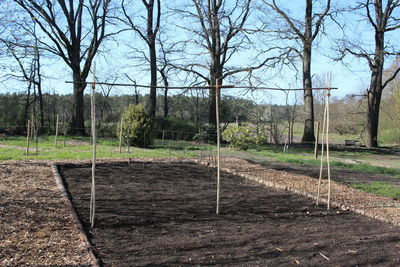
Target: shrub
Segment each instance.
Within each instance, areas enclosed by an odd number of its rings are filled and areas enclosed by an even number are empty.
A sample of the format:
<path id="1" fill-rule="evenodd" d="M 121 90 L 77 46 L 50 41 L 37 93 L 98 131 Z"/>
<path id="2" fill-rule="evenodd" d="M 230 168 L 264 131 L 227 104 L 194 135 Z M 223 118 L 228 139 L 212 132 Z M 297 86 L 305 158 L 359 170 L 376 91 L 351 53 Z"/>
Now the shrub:
<path id="1" fill-rule="evenodd" d="M 155 122 L 155 132 L 157 138 L 162 138 L 162 133 L 164 129 L 164 139 L 192 140 L 197 132 L 197 127 L 195 123 L 191 121 L 174 118 L 157 118 Z"/>
<path id="2" fill-rule="evenodd" d="M 122 134 L 124 142 L 132 146 L 145 147 L 153 143 L 152 132 L 153 126 L 153 122 L 151 118 L 147 115 L 142 105 L 136 105 L 131 104 L 127 108 L 122 115 L 123 122 L 122 129 Z M 116 133 L 119 138 L 121 127 L 121 121 L 117 124 Z"/>
<path id="3" fill-rule="evenodd" d="M 245 125 L 231 127 L 225 130 L 222 135 L 224 140 L 229 143 L 230 147 L 239 149 L 244 150 L 251 148 L 258 147 L 266 143 L 267 138 L 263 131 L 257 133 L 256 129 L 248 125 L 244 124 Z"/>
<path id="4" fill-rule="evenodd" d="M 194 137 L 193 139 L 196 141 L 211 143 L 216 143 L 216 135 L 217 137 L 216 129 L 216 125 L 212 124 L 205 124 L 200 127 L 198 132 Z"/>

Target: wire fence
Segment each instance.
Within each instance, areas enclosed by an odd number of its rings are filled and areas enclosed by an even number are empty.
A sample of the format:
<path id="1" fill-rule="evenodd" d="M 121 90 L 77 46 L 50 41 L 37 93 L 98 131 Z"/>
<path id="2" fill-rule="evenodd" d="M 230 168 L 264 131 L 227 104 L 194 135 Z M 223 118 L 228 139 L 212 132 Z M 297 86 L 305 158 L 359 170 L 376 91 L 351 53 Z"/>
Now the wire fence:
<path id="1" fill-rule="evenodd" d="M 38 126 L 27 122 L 27 126 L 8 126 L 0 125 L 0 147 L 5 148 L 20 150 L 27 155 L 33 155 L 51 151 L 61 151 L 65 149 L 72 153 L 89 152 L 92 144 L 92 139 L 90 135 L 78 136 L 70 134 L 71 128 L 60 125 L 51 131 L 49 127 L 45 126 Z M 111 129 L 105 129 L 97 131 L 97 144 L 101 147 L 105 147 L 109 153 L 119 154 L 124 153 L 133 154 L 135 148 L 144 149 L 163 149 L 166 151 L 170 150 L 172 154 L 189 150 L 195 151 L 198 150 L 213 150 L 213 146 L 216 142 L 216 134 L 211 133 L 169 130 L 155 130 L 151 131 L 151 142 L 143 142 L 143 144 L 134 146 L 129 142 L 129 138 L 123 135 L 119 139 L 118 131 L 115 127 Z M 91 127 L 77 128 L 71 130 L 80 130 L 89 131 Z M 15 133 L 15 129 L 19 129 L 18 134 L 10 134 Z M 146 139 L 146 133 L 143 133 L 143 139 Z"/>

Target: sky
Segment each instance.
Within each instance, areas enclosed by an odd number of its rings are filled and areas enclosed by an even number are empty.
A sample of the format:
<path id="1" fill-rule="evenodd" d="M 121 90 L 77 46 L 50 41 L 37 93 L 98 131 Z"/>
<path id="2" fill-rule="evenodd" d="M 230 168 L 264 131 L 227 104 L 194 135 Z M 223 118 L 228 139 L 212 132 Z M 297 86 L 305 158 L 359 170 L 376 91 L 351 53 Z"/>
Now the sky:
<path id="1" fill-rule="evenodd" d="M 327 37 L 321 36 L 314 47 L 312 63 L 312 75 L 323 75 L 328 72 L 332 72 L 332 87 L 338 87 L 338 90 L 333 92 L 333 96 L 342 97 L 347 94 L 356 93 L 367 87 L 369 79 L 369 69 L 366 61 L 349 57 L 345 58 L 346 66 L 340 62 L 336 62 L 331 58 L 337 56 L 331 49 L 334 39 L 341 36 L 340 30 L 331 22 L 327 22 L 326 27 Z M 129 82 L 125 76 L 125 72 L 140 84 L 149 85 L 149 72 L 145 62 L 130 57 L 133 51 L 128 47 L 134 45 L 138 50 L 146 50 L 143 40 L 131 32 L 125 32 L 118 37 L 118 42 L 111 40 L 105 43 L 100 54 L 95 59 L 97 80 L 111 82 L 117 77 L 117 82 L 125 83 Z M 72 92 L 71 85 L 64 82 L 72 80 L 71 73 L 65 63 L 59 58 L 53 56 L 43 58 L 43 87 L 45 92 L 67 94 Z M 275 69 L 262 73 L 262 77 L 266 86 L 270 87 L 293 88 L 301 88 L 301 75 L 296 77 L 294 69 L 285 68 L 277 74 Z M 258 102 L 262 101 L 283 104 L 285 97 L 285 93 L 279 93 L 260 91 L 246 94 L 246 90 L 228 90 L 226 95 L 238 95 L 252 99 Z M 370 41 L 371 32 L 362 21 L 358 21 L 352 16 L 342 16 L 341 19 L 356 26 L 357 31 L 348 30 L 347 35 L 351 38 L 363 38 L 366 43 Z M 173 30 L 166 33 L 171 42 L 176 41 L 182 36 L 190 37 L 189 33 L 172 26 L 181 23 L 167 13 L 166 17 Z M 11 80 L 1 82 L 2 91 L 13 92 L 23 92 L 27 86 L 22 83 Z M 290 6 L 290 12 L 297 15 L 300 20 L 303 15 L 303 7 L 296 1 L 298 5 L 292 5 L 293 1 L 276 1 L 283 6 Z M 245 58 L 249 58 L 255 53 L 250 49 L 240 52 L 238 57 L 232 59 L 233 64 L 245 66 Z M 113 88 L 112 94 L 132 94 L 133 88 Z M 185 86 L 180 79 L 171 79 L 171 86 Z M 269 43 L 260 39 L 258 46 L 268 47 Z M 147 93 L 148 89 L 143 89 L 140 93 Z M 249 25 L 258 22 L 249 20 Z M 254 16 L 251 20 L 257 20 L 258 16 Z M 186 60 L 197 60 L 190 57 Z M 88 81 L 93 80 L 90 75 Z M 301 69 L 300 63 L 296 65 Z"/>

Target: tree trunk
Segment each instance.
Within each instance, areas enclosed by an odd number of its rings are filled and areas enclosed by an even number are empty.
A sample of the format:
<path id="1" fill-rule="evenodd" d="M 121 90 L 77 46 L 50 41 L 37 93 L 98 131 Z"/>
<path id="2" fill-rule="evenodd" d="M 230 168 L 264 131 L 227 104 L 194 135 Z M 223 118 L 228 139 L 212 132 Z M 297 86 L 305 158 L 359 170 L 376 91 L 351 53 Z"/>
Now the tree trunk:
<path id="1" fill-rule="evenodd" d="M 30 100 L 31 88 L 32 84 L 31 81 L 28 85 L 28 87 L 27 91 L 25 104 L 24 109 L 23 121 L 25 129 L 27 124 L 28 118 L 28 116 L 30 104 Z"/>
<path id="2" fill-rule="evenodd" d="M 216 125 L 216 93 L 215 89 L 210 88 L 209 91 L 209 123 L 212 124 Z"/>
<path id="3" fill-rule="evenodd" d="M 82 135 L 82 136 L 86 135 L 84 124 L 84 90 L 86 86 L 87 85 L 81 82 L 84 82 L 79 73 L 75 73 L 78 72 L 74 70 L 73 77 L 74 86 L 73 105 L 74 103 L 73 109 L 72 120 L 71 125 L 70 134 L 78 135 Z"/>
<path id="4" fill-rule="evenodd" d="M 369 90 L 367 95 L 368 99 L 367 122 L 367 126 L 366 147 L 378 147 L 378 139 L 377 141 L 378 136 L 379 116 L 380 105 L 382 92 L 381 84 L 382 78 L 382 72 L 377 71 L 373 71 L 371 78 L 370 90 Z"/>
<path id="5" fill-rule="evenodd" d="M 313 96 L 312 89 L 311 70 L 311 44 L 304 44 L 304 54 L 302 59 L 303 63 L 303 77 L 304 99 L 304 103 L 305 119 L 304 130 L 303 134 L 302 141 L 303 142 L 311 143 L 315 141 L 314 128 L 314 117 Z"/>
<path id="6" fill-rule="evenodd" d="M 169 111 L 168 106 L 168 89 L 166 88 L 164 92 L 164 118 L 167 118 L 168 116 Z"/>
<path id="7" fill-rule="evenodd" d="M 367 128 L 366 147 L 378 147 L 378 135 L 379 115 L 380 105 L 383 88 L 383 79 L 384 57 L 384 52 L 385 48 L 384 41 L 384 31 L 375 31 L 375 54 L 373 67 L 371 69 L 371 74 L 370 87 L 367 95 L 368 99 L 367 122 Z"/>
<path id="8" fill-rule="evenodd" d="M 169 111 L 168 102 L 168 90 L 169 84 L 168 79 L 163 69 L 160 73 L 162 77 L 164 84 L 164 114 L 164 118 L 167 118 L 168 116 Z"/>
<path id="9" fill-rule="evenodd" d="M 370 92 L 368 94 L 368 101 L 367 122 L 367 127 L 366 146 L 369 147 L 378 147 L 378 143 L 377 136 L 378 138 L 379 109 L 380 95 L 379 97 Z"/>
<path id="10" fill-rule="evenodd" d="M 216 91 L 215 87 L 209 89 L 209 123 L 215 125 L 216 123 Z M 212 73 L 211 76 L 210 85 L 214 86 L 216 81 L 216 77 L 221 77 Z M 222 85 L 222 81 L 221 78 L 218 78 L 218 85 Z M 220 93 L 219 91 L 218 99 L 220 102 Z"/>
<path id="11" fill-rule="evenodd" d="M 156 54 L 155 39 L 154 41 L 150 47 L 150 58 L 151 78 L 151 82 L 150 97 L 149 102 L 150 100 L 149 107 L 149 115 L 151 118 L 155 118 L 156 114 L 156 107 L 157 87 L 156 89 L 157 83 L 157 61 Z"/>
<path id="12" fill-rule="evenodd" d="M 42 133 L 44 128 L 43 129 L 44 123 L 44 107 L 42 91 L 41 73 L 41 69 L 40 56 L 39 51 L 36 51 L 37 59 L 36 57 L 37 63 L 37 85 L 39 101 L 39 105 L 40 121 L 40 126 L 42 126 L 40 129 L 39 127 L 39 132 Z M 37 47 L 34 48 L 37 49 Z"/>

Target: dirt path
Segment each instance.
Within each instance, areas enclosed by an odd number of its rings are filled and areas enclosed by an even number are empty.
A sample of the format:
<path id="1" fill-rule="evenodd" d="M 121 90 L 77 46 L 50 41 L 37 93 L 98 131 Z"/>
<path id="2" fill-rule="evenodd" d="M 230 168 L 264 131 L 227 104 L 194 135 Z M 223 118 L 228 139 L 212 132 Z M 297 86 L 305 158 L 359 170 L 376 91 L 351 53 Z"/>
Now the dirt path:
<path id="1" fill-rule="evenodd" d="M 346 211 L 335 209 L 327 211 L 325 206 L 315 206 L 312 201 L 299 195 L 266 187 L 252 181 L 223 172 L 221 179 L 221 215 L 215 215 L 215 169 L 199 166 L 193 163 L 144 162 L 134 161 L 129 167 L 127 162 L 99 164 L 97 171 L 97 192 L 96 227 L 92 232 L 92 240 L 106 266 L 183 265 L 267 266 L 342 266 L 363 265 L 400 266 L 400 240 L 398 227 Z M 61 173 L 67 180 L 69 189 L 74 197 L 74 202 L 85 223 L 88 224 L 89 193 L 91 164 L 75 165 L 67 164 L 61 167 Z M 244 171 L 260 171 L 250 165 L 249 169 L 242 164 L 240 168 Z M 290 179 L 290 174 L 275 179 Z"/>
<path id="2" fill-rule="evenodd" d="M 78 234 L 73 227 L 70 213 L 61 196 L 48 163 L 39 161 L 11 161 L 0 163 L 0 266 L 83 266 L 88 266 L 90 259 L 78 236 Z"/>

